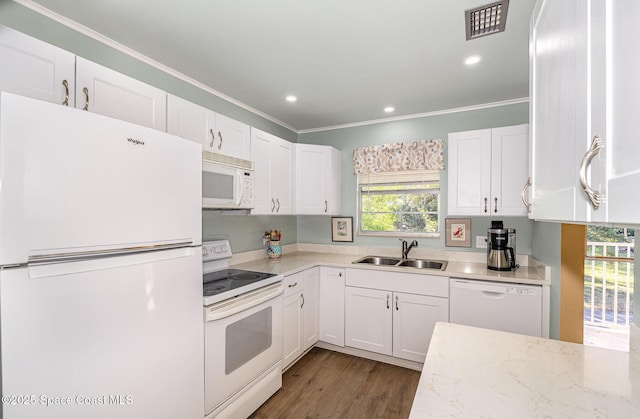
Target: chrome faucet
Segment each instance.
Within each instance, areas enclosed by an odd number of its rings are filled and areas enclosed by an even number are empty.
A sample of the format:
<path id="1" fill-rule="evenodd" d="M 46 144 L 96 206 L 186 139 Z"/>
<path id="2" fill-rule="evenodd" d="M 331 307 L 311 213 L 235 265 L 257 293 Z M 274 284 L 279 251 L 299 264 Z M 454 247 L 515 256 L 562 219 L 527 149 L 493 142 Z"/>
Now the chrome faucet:
<path id="1" fill-rule="evenodd" d="M 402 239 L 398 239 L 402 242 L 402 256 L 403 260 L 408 258 L 408 254 L 411 249 L 418 246 L 418 242 L 414 239 L 409 245 L 406 240 Z"/>

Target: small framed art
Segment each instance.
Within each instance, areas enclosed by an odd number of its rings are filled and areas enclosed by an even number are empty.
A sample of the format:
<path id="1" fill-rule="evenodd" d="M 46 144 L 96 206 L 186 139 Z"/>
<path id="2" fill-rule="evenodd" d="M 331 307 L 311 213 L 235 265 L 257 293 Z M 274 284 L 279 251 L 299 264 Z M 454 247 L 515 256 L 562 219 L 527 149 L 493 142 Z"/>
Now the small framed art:
<path id="1" fill-rule="evenodd" d="M 353 242 L 353 217 L 332 217 L 331 223 L 332 237 L 332 242 Z"/>
<path id="2" fill-rule="evenodd" d="M 471 247 L 471 220 L 464 218 L 448 218 L 445 220 L 446 224 L 446 236 L 445 245 L 449 247 Z"/>

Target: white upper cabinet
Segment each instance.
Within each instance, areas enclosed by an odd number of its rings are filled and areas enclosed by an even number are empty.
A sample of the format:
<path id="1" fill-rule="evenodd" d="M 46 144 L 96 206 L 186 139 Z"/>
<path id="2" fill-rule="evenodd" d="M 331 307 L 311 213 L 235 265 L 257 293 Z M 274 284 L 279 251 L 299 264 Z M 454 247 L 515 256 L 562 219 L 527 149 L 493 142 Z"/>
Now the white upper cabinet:
<path id="1" fill-rule="evenodd" d="M 225 116 L 221 114 L 217 113 L 215 118 L 216 124 L 215 132 L 217 137 L 215 141 L 207 143 L 207 147 L 213 145 L 213 149 L 211 151 L 229 156 L 247 160 L 251 160 L 251 147 L 250 126 Z"/>
<path id="2" fill-rule="evenodd" d="M 635 2 L 560 0 L 542 0 L 535 5 L 531 25 L 531 65 L 532 181 L 532 218 L 541 220 L 633 224 L 640 223 L 640 214 L 635 209 L 640 200 L 632 191 L 640 181 L 640 164 L 636 156 L 640 153 L 640 142 L 635 137 L 640 124 L 637 114 L 640 99 L 638 74 L 640 70 L 640 59 L 631 53 L 636 45 L 635 27 L 640 14 L 640 4 Z"/>
<path id="3" fill-rule="evenodd" d="M 251 153 L 253 157 L 255 174 L 255 206 L 251 214 L 293 214 L 294 205 L 293 196 L 294 186 L 293 188 L 294 178 L 293 174 L 294 166 L 294 147 L 292 143 L 252 127 L 251 132 Z"/>
<path id="4" fill-rule="evenodd" d="M 245 124 L 173 95 L 168 95 L 167 115 L 167 132 L 201 143 L 203 150 L 251 161 L 250 136 L 250 127 Z"/>
<path id="5" fill-rule="evenodd" d="M 522 216 L 527 216 L 527 209 L 522 200 L 522 193 L 528 179 L 528 155 L 529 151 L 528 124 L 514 126 L 452 133 L 448 137 L 448 215 Z"/>
<path id="6" fill-rule="evenodd" d="M 5 91 L 37 99 L 74 107 L 75 93 L 75 58 L 74 54 L 4 26 L 0 26 L 0 79 L 0 89 Z"/>
<path id="7" fill-rule="evenodd" d="M 76 61 L 76 107 L 86 110 L 159 130 L 166 131 L 166 92 L 120 73 L 77 56 Z"/>
<path id="8" fill-rule="evenodd" d="M 330 146 L 303 144 L 295 144 L 295 175 L 296 180 L 295 195 L 296 204 L 295 209 L 296 214 L 315 214 L 336 215 L 340 213 L 341 183 L 341 152 Z"/>

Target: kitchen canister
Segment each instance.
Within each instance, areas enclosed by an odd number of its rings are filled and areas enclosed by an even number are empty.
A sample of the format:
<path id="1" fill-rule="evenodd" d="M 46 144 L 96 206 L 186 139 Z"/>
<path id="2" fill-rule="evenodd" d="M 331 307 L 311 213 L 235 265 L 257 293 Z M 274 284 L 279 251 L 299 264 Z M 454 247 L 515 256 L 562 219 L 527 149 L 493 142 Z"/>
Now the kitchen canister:
<path id="1" fill-rule="evenodd" d="M 267 253 L 269 257 L 269 258 L 274 259 L 280 258 L 282 254 L 282 248 L 280 244 L 280 241 L 269 241 L 269 245 L 267 249 Z"/>

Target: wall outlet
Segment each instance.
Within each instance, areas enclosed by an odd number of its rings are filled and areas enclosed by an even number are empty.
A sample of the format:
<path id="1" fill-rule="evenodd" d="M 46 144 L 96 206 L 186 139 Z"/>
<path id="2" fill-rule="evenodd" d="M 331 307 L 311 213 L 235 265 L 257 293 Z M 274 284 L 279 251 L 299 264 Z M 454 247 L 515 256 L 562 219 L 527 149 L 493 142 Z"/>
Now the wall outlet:
<path id="1" fill-rule="evenodd" d="M 487 236 L 476 236 L 476 248 L 487 248 L 486 237 Z"/>

